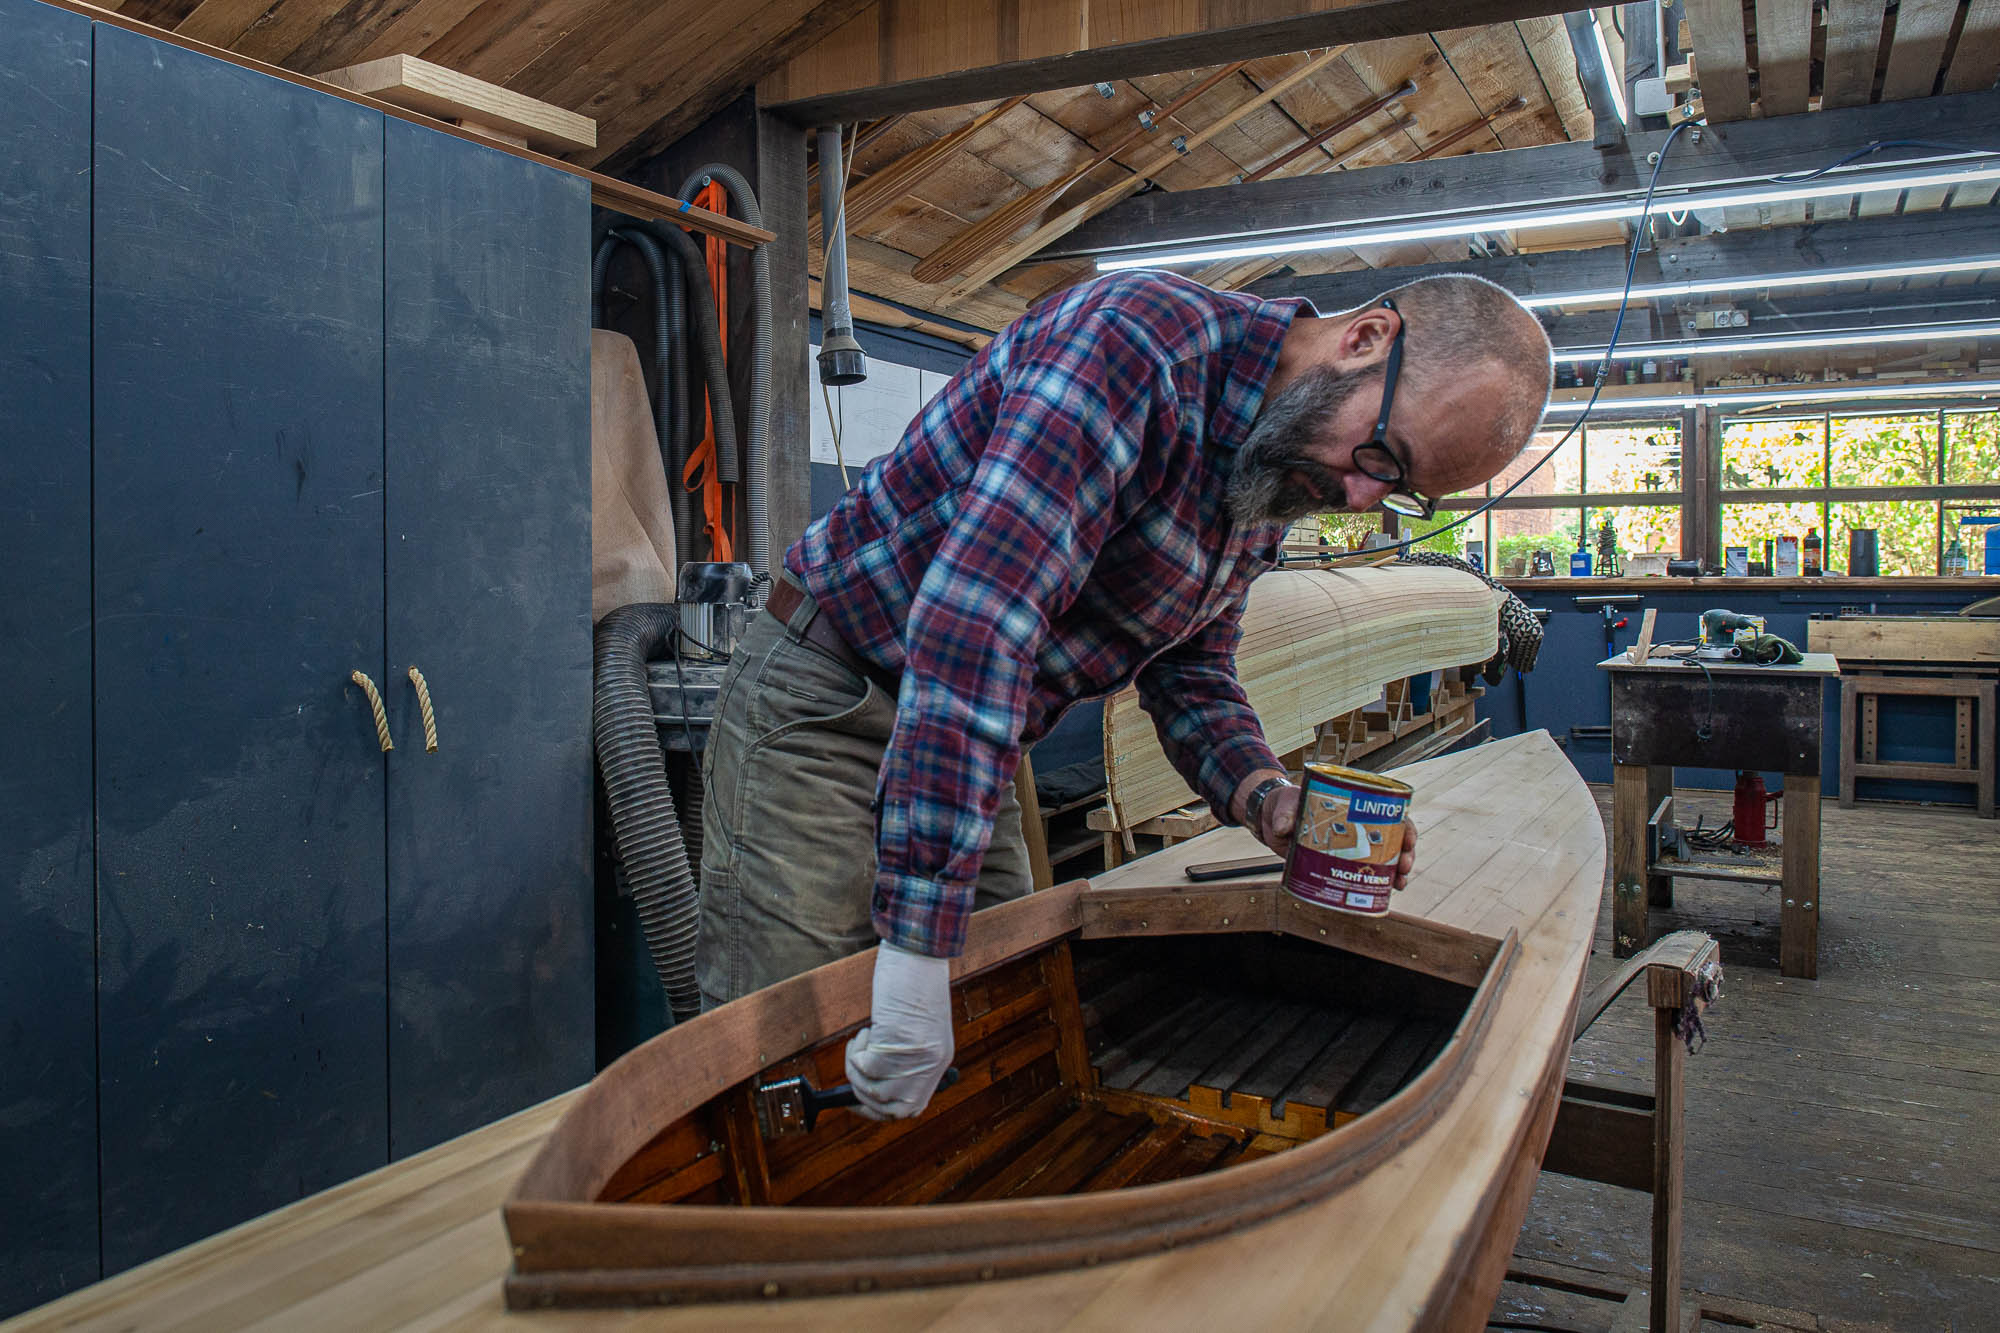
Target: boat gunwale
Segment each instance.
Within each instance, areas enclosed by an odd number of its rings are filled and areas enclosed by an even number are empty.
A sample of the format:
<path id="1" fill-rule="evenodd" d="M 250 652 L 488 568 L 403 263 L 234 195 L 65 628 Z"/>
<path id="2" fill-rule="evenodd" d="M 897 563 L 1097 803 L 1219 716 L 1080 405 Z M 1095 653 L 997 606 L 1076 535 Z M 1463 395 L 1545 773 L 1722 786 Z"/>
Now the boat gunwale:
<path id="1" fill-rule="evenodd" d="M 1429 1128 L 1453 1100 L 1482 1045 L 1520 949 L 1519 935 L 1511 928 L 1503 941 L 1452 931 L 1486 948 L 1489 963 L 1449 1041 L 1416 1078 L 1371 1112 L 1286 1151 L 1199 1175 L 1091 1194 L 947 1204 L 870 1206 L 668 1205 L 559 1199 L 528 1193 L 534 1168 L 503 1207 L 516 1258 L 506 1292 L 512 1306 L 695 1301 L 832 1293 L 1019 1275 L 1125 1258 L 1214 1236 L 1318 1201 L 1360 1177 Z M 1306 920 L 1285 919 L 1272 902 L 1271 917 L 1222 927 L 1224 933 L 1271 930 L 1337 945 Z M 1125 894 L 1125 901 L 1222 898 L 1241 884 L 1208 893 Z M 1189 928 L 1151 927 L 1147 934 L 1219 933 L 1211 921 Z M 1037 950 L 1079 933 L 1074 929 L 1044 938 Z M 560 1125 L 542 1151 L 546 1156 L 564 1137 Z"/>

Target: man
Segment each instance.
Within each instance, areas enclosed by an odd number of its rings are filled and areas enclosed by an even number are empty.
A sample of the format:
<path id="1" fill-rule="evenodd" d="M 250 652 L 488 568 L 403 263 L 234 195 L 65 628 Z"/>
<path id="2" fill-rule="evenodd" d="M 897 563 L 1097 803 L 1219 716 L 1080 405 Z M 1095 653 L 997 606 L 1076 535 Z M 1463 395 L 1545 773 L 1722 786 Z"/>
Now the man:
<path id="1" fill-rule="evenodd" d="M 1022 746 L 1044 735 L 1068 705 L 1136 682 L 1170 760 L 1225 821 L 1250 825 L 1273 850 L 1285 847 L 1294 822 L 1285 779 L 1235 676 L 1233 658 L 1249 582 L 1274 565 L 1284 528 L 1305 514 L 1336 509 L 1428 513 L 1428 500 L 1483 484 L 1517 454 L 1538 424 L 1551 384 L 1550 347 L 1537 321 L 1504 290 L 1469 276 L 1422 279 L 1348 313 L 1318 318 L 1304 302 L 1216 292 L 1176 275 L 1145 271 L 1096 279 L 1051 298 L 1006 329 L 940 391 L 887 456 L 787 553 L 783 574 L 726 673 L 709 755 L 697 976 L 709 1006 L 877 943 L 871 1022 L 849 1044 L 846 1067 L 867 1115 L 913 1116 L 926 1106 L 953 1054 L 948 975 L 971 913 L 1031 887 L 1012 780 Z"/>

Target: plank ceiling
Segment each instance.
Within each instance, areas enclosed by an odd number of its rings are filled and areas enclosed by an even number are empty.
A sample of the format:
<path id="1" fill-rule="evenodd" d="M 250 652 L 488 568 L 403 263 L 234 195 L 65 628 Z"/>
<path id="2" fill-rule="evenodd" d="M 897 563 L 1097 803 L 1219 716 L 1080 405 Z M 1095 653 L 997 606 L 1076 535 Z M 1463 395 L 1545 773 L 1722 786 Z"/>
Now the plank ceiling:
<path id="1" fill-rule="evenodd" d="M 912 270 L 980 220 L 1035 190 L 1060 185 L 997 237 L 974 234 L 973 254 L 995 255 L 1047 217 L 1122 182 L 1169 190 L 1221 185 L 1284 160 L 1312 136 L 1409 82 L 1415 90 L 1277 168 L 1278 177 L 1587 138 L 1592 125 L 1561 18 L 1548 17 L 1345 47 L 1286 92 L 1230 122 L 1230 116 L 1326 51 L 1267 57 L 1230 71 L 1213 67 L 1030 95 L 951 149 L 853 231 L 850 278 L 856 291 L 979 329 L 997 329 L 1039 297 L 1089 275 L 1087 263 L 1025 262 L 977 285 L 955 274 L 924 282 Z M 310 75 L 394 53 L 412 54 L 597 119 L 599 146 L 570 160 L 617 173 L 661 148 L 859 10 L 865 0 L 103 0 L 124 15 Z M 1722 121 L 1989 87 L 2000 72 L 2000 0 L 1686 0 L 1697 78 L 1709 118 Z M 1728 213 L 1724 225 L 1739 228 L 1990 204 L 1988 189 L 1828 199 Z M 999 105 L 991 102 L 917 112 L 865 127 L 849 182 L 855 186 Z M 1216 286 L 1241 286 L 1276 270 L 1321 271 L 1465 258 L 1466 243 L 1444 242 L 1218 264 L 1196 274 Z M 1607 244 L 1620 234 L 1602 229 L 1568 236 L 1482 236 L 1470 253 Z M 1205 78 L 1222 73 L 1215 85 L 1097 166 L 1091 161 Z M 1177 135 L 1195 139 L 1224 122 L 1209 139 L 1154 165 Z"/>
<path id="2" fill-rule="evenodd" d="M 1277 172 L 1290 175 L 1590 138 L 1591 121 L 1561 19 L 1548 18 L 1357 45 L 1302 86 L 1151 177 L 1152 187 L 1172 190 L 1221 185 L 1284 157 L 1316 131 L 1409 78 L 1419 90 Z M 1689 0 L 1689 36 L 1707 116 L 1713 121 L 1786 114 L 1990 87 L 2000 73 L 2000 0 L 1873 0 L 1823 7 L 1812 0 Z M 1088 88 L 1036 95 L 980 132 L 892 208 L 857 227 L 850 258 L 853 287 L 984 328 L 998 328 L 1038 298 L 1091 274 L 1089 263 L 1026 263 L 970 295 L 913 277 L 915 263 L 995 208 L 1086 161 L 1090 150 L 1125 131 L 1140 110 L 1167 102 L 1210 70 L 1121 82 L 1110 101 Z M 1456 260 L 1515 248 L 1564 249 L 1620 242 L 1623 230 L 1594 226 L 1569 234 L 1491 235 L 1478 240 L 1312 253 L 1212 265 L 1193 274 L 1216 287 L 1240 287 L 1276 271 L 1313 272 Z M 1994 186 L 1839 196 L 1770 207 L 1731 209 L 1712 222 L 1733 230 L 1991 205 Z M 857 180 L 967 122 L 992 102 L 903 117 L 856 156 Z M 1175 134 L 1206 125 L 1308 60 L 1304 53 L 1254 62 L 1176 117 Z M 1117 180 L 1132 163 L 1128 153 L 1088 174 L 1062 197 L 1066 204 Z M 1936 283 L 1957 286 L 1978 280 L 1963 274 Z"/>
<path id="3" fill-rule="evenodd" d="M 1541 19 L 1362 44 L 1347 48 L 1284 94 L 1149 175 L 1152 187 L 1171 190 L 1223 185 L 1281 160 L 1319 132 L 1411 82 L 1415 90 L 1270 173 L 1282 177 L 1460 153 L 1548 144 L 1590 135 L 1591 122 L 1560 18 Z M 918 262 L 1014 197 L 1071 177 L 1099 151 L 1130 135 L 1142 112 L 1158 113 L 1220 69 L 1210 67 L 1107 84 L 1111 98 L 1092 86 L 1036 94 L 983 127 L 885 211 L 859 220 L 850 243 L 850 282 L 856 289 L 990 330 L 1008 322 L 1044 293 L 1069 285 L 1094 271 L 1087 263 L 1031 263 L 1013 269 L 973 293 L 954 299 L 951 278 L 925 283 L 911 273 Z M 1324 53 L 1308 52 L 1250 61 L 1110 160 L 1076 178 L 1045 211 L 1053 213 L 1132 177 L 1133 169 L 1167 152 L 1176 136 L 1194 137 Z M 886 127 L 856 155 L 853 178 L 857 183 L 996 106 L 984 103 L 905 115 Z M 1322 267 L 1421 262 L 1455 255 L 1445 248 L 1405 246 L 1360 255 L 1347 251 L 1311 258 Z M 1241 286 L 1287 260 L 1214 267 L 1196 275 L 1216 285 Z"/>

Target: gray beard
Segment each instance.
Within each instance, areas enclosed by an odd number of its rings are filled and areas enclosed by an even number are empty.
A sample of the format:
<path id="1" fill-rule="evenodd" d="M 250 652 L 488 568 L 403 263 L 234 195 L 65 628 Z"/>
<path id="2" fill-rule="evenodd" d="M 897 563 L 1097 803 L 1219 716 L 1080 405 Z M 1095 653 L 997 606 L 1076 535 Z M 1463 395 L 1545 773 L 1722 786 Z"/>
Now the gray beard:
<path id="1" fill-rule="evenodd" d="M 1332 416 L 1372 373 L 1367 371 L 1341 372 L 1325 366 L 1305 371 L 1264 404 L 1237 453 L 1227 485 L 1226 504 L 1232 519 L 1243 525 L 1290 524 L 1310 514 L 1341 507 L 1344 488 L 1340 475 L 1315 460 L 1308 451 Z M 1310 489 L 1292 480 L 1295 473 L 1310 482 Z"/>

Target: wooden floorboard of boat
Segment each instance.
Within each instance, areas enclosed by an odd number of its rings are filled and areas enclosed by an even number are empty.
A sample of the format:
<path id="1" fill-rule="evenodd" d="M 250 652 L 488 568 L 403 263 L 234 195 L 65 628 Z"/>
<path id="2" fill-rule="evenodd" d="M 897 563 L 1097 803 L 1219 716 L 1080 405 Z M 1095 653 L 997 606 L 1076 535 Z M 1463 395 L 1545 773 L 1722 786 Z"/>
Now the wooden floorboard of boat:
<path id="1" fill-rule="evenodd" d="M 1523 943 L 1491 1017 L 1493 1033 L 1467 1068 L 1462 1094 L 1388 1161 L 1333 1196 L 1270 1222 L 1149 1257 L 1007 1281 L 866 1296 L 634 1312 L 505 1313 L 498 1288 L 510 1255 L 496 1210 L 505 1182 L 461 1189 L 412 1216 L 405 1163 L 355 1183 L 393 1208 L 393 1217 L 359 1221 L 336 1190 L 92 1288 L 41 1313 L 51 1327 L 112 1328 L 182 1324 L 219 1329 L 270 1321 L 296 1333 L 342 1309 L 368 1313 L 367 1327 L 818 1329 L 860 1322 L 879 1330 L 1004 1326 L 1042 1328 L 1400 1326 L 1444 1284 L 1463 1230 L 1507 1226 L 1507 1216 L 1489 1216 L 1488 1186 L 1511 1159 L 1527 1122 L 1527 1100 L 1557 1032 L 1566 1033 L 1602 883 L 1595 861 L 1586 880 L 1564 878 L 1558 858 L 1545 876 L 1525 881 L 1507 906 Z M 1417 766 L 1420 795 L 1414 814 L 1438 863 L 1459 836 L 1602 857 L 1603 829 L 1588 799 L 1557 802 L 1538 829 L 1508 828 L 1488 763 L 1565 761 L 1539 734 Z M 1248 855 L 1256 849 L 1238 829 L 1197 838 L 1111 873 L 1109 884 L 1178 883 L 1184 863 Z M 1427 859 L 1395 909 L 1469 931 L 1488 918 L 1490 904 L 1442 903 L 1473 871 L 1439 884 L 1426 879 Z M 547 1134 L 546 1109 L 536 1131 L 503 1122 L 439 1149 L 491 1163 L 508 1151 L 523 1156 Z M 828 979 L 811 1001 L 846 1023 L 866 1014 L 866 959 Z M 359 1273 L 330 1270 L 324 1257 L 359 1243 L 395 1248 L 398 1258 Z M 206 1321 L 187 1315 L 216 1281 L 246 1292 L 230 1321 Z M 758 1039 L 720 1024 L 710 1027 L 719 1063 L 724 1043 Z M 690 1072 L 690 1093 L 713 1087 L 718 1062 Z M 280 1235 L 296 1244 L 285 1263 L 269 1262 Z M 1076 909 L 1057 895 L 1047 905 L 1051 921 Z M 1018 916 L 1022 940 L 1049 927 Z M 772 1022 L 800 1022 L 789 1012 L 765 1016 Z M 602 1110 L 624 1114 L 614 1098 Z"/>

